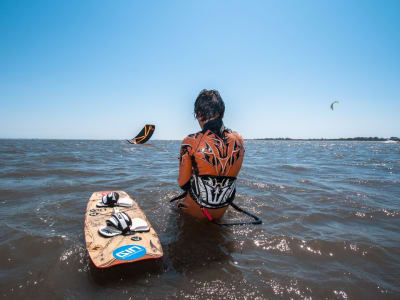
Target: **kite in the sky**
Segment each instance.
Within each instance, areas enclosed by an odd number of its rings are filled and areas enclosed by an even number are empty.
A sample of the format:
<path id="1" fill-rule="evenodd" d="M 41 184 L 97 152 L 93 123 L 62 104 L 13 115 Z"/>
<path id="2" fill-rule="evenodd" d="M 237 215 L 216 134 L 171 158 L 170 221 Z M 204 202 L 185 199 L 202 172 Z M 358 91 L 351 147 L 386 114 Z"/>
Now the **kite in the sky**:
<path id="1" fill-rule="evenodd" d="M 132 140 L 127 140 L 129 143 L 134 144 L 143 144 L 147 142 L 151 137 L 155 129 L 155 125 L 145 125 L 144 127 L 136 137 L 131 139 Z"/>
<path id="2" fill-rule="evenodd" d="M 332 111 L 335 103 L 336 104 L 340 102 L 336 100 L 337 101 L 332 102 L 332 105 L 331 103 L 330 107 Z"/>

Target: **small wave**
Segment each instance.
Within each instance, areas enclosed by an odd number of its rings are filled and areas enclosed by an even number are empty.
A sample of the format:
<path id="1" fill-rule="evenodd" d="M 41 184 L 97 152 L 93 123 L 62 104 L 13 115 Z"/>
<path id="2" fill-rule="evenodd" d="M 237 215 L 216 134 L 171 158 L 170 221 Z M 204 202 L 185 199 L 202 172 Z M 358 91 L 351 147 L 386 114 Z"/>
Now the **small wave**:
<path id="1" fill-rule="evenodd" d="M 0 176 L 0 177 L 7 178 L 18 178 L 41 177 L 45 177 L 54 175 L 59 176 L 83 177 L 91 177 L 95 176 L 102 175 L 102 173 L 98 172 L 79 170 L 57 169 L 38 170 L 32 169 L 28 169 L 30 170 L 20 170 L 13 172 L 9 172 L 6 174 Z"/>
<path id="2" fill-rule="evenodd" d="M 371 179 L 364 179 L 352 178 L 347 181 L 351 184 L 363 186 L 375 187 L 379 187 L 383 185 L 389 185 L 398 184 L 399 182 L 395 180 L 379 179 L 381 180 Z"/>
<path id="3" fill-rule="evenodd" d="M 307 179 L 303 179 L 296 181 L 302 184 L 306 184 L 312 186 L 320 188 L 323 190 L 327 191 L 328 190 L 332 190 L 332 188 L 328 186 L 324 185 L 320 183 L 317 183 Z"/>
<path id="4" fill-rule="evenodd" d="M 137 151 L 137 148 L 132 148 L 134 147 L 131 148 L 125 147 L 121 149 L 126 152 L 133 152 Z"/>
<path id="5" fill-rule="evenodd" d="M 284 169 L 298 171 L 308 171 L 312 169 L 296 165 L 290 165 L 284 164 L 279 166 L 279 169 Z"/>
<path id="6" fill-rule="evenodd" d="M 8 154 L 12 155 L 17 154 L 23 154 L 27 153 L 27 151 L 20 149 L 0 149 L 0 154 Z"/>
<path id="7" fill-rule="evenodd" d="M 307 224 L 308 223 L 312 224 L 316 224 L 321 223 L 328 224 L 328 220 L 330 222 L 335 221 L 340 223 L 341 222 L 344 220 L 344 216 L 342 215 L 339 216 L 333 213 L 333 212 L 328 213 L 324 213 L 318 212 L 320 213 L 312 213 L 303 218 L 303 222 Z"/>
<path id="8" fill-rule="evenodd" d="M 369 218 L 385 217 L 396 218 L 400 217 L 400 210 L 383 208 L 381 209 L 366 213 L 358 213 L 358 215 L 356 214 L 358 217 Z"/>
<path id="9" fill-rule="evenodd" d="M 253 186 L 261 189 L 272 190 L 282 190 L 286 188 L 286 186 L 282 185 L 280 185 L 270 184 L 253 181 L 246 180 L 242 179 L 238 179 L 238 183 L 239 182 L 243 183 L 248 186 Z"/>
<path id="10" fill-rule="evenodd" d="M 19 189 L 21 190 L 13 189 L 0 189 L 1 200 L 0 203 L 2 204 L 6 204 L 8 201 L 18 199 L 30 198 L 32 196 L 32 192 L 27 190 Z"/>
<path id="11" fill-rule="evenodd" d="M 256 239 L 253 241 L 255 246 L 258 247 L 262 248 L 264 250 L 269 251 L 286 252 L 290 252 L 291 250 L 288 240 L 286 237 L 274 237 L 274 238 L 262 240 Z"/>

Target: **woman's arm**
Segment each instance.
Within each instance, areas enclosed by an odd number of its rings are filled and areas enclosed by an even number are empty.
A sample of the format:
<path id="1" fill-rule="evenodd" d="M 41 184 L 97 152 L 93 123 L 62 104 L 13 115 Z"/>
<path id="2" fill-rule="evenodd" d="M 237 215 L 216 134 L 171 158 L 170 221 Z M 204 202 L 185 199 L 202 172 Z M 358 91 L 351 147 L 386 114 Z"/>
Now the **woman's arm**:
<path id="1" fill-rule="evenodd" d="M 180 152 L 180 164 L 178 180 L 178 185 L 182 188 L 186 190 L 187 184 L 188 184 L 192 174 L 192 162 L 191 158 L 192 152 L 192 144 L 190 138 L 186 137 L 182 142 Z"/>

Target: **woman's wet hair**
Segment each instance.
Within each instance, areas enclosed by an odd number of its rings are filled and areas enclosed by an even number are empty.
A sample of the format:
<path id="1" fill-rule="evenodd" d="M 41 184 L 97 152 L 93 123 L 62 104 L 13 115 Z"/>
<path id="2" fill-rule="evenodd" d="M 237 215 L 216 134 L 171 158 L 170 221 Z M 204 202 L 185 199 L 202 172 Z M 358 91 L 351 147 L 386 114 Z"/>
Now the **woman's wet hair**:
<path id="1" fill-rule="evenodd" d="M 223 119 L 225 108 L 224 102 L 222 99 L 218 91 L 216 90 L 207 90 L 205 89 L 200 92 L 195 102 L 194 109 L 194 114 L 196 118 L 200 118 L 202 120 L 207 120 L 212 119 L 218 117 Z"/>

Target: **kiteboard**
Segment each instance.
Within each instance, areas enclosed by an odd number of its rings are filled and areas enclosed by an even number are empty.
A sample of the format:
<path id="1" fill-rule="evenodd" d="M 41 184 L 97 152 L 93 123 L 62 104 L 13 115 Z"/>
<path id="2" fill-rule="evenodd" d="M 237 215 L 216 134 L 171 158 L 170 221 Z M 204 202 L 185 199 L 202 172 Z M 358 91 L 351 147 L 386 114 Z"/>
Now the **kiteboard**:
<path id="1" fill-rule="evenodd" d="M 133 198 L 123 191 L 112 191 L 118 193 L 119 197 L 117 204 L 115 207 L 98 206 L 104 196 L 110 193 L 110 191 L 100 191 L 92 194 L 87 205 L 84 228 L 86 244 L 90 259 L 97 268 L 108 268 L 116 265 L 135 262 L 148 259 L 157 259 L 163 257 L 163 250 L 157 234 L 144 213 Z M 116 211 L 127 214 L 133 220 L 138 220 L 142 222 L 146 225 L 143 232 L 130 231 L 124 234 L 120 234 L 110 237 L 105 237 L 98 230 L 106 228 L 106 221 L 110 219 Z M 118 203 L 125 204 L 119 207 Z M 125 206 L 128 202 L 129 206 Z"/>

